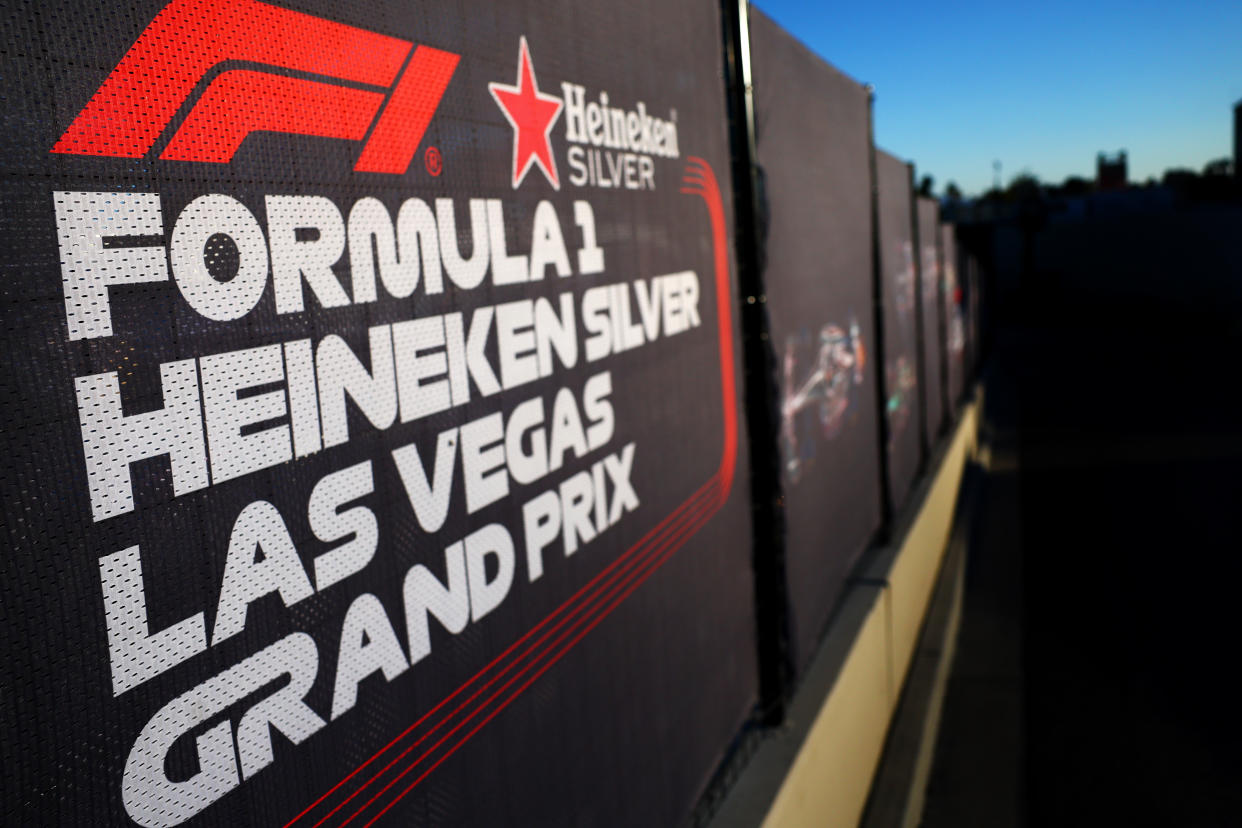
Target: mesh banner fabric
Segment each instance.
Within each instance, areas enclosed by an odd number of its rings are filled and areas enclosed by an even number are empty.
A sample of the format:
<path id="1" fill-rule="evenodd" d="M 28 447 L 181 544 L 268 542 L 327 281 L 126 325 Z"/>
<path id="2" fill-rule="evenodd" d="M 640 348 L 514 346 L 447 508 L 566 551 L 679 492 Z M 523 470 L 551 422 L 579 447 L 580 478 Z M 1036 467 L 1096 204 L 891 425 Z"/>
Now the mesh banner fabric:
<path id="1" fill-rule="evenodd" d="M 7 550 L 0 560 L 4 666 L 0 724 L 4 825 L 672 825 L 684 822 L 756 699 L 749 476 L 739 381 L 721 24 L 717 3 L 343 2 L 336 0 L 181 0 L 111 4 L 10 2 L 3 25 L 3 310 L 0 483 Z M 832 485 L 829 473 L 844 458 L 814 470 L 844 498 L 816 569 L 829 581 L 873 521 L 870 474 Z M 814 269 L 813 335 L 868 318 L 855 287 L 854 253 Z M 862 97 L 851 88 L 841 147 L 851 189 L 863 171 Z M 868 441 L 867 374 L 858 363 L 839 445 Z M 814 239 L 842 245 L 867 228 L 837 225 Z"/>
<path id="2" fill-rule="evenodd" d="M 920 465 L 919 400 L 917 302 L 916 278 L 912 230 L 913 226 L 909 169 L 905 163 L 877 148 L 876 154 L 880 255 L 884 309 L 885 359 L 885 385 L 890 493 L 894 509 L 900 509 L 909 494 Z"/>
<path id="3" fill-rule="evenodd" d="M 954 227 L 948 224 L 942 224 L 939 229 L 940 233 L 943 268 L 942 281 L 942 293 L 944 306 L 945 334 L 946 380 L 948 391 L 947 405 L 950 413 L 955 415 L 964 389 L 967 334 L 966 316 L 963 305 L 964 299 L 963 283 L 959 276 L 961 261 L 956 243 Z"/>
<path id="4" fill-rule="evenodd" d="M 929 442 L 934 443 L 944 421 L 945 380 L 944 371 L 943 307 L 940 299 L 942 269 L 939 248 L 938 204 L 930 198 L 918 197 L 916 201 L 919 245 L 921 259 L 920 280 L 924 367 L 923 389 Z"/>
<path id="5" fill-rule="evenodd" d="M 868 95 L 862 87 L 820 59 L 753 7 L 750 20 L 757 153 L 765 184 L 768 227 L 764 283 L 778 370 L 788 579 L 794 660 L 799 669 L 806 665 L 849 570 L 878 527 L 880 495 L 877 443 L 876 368 L 870 356 L 873 344 Z"/>

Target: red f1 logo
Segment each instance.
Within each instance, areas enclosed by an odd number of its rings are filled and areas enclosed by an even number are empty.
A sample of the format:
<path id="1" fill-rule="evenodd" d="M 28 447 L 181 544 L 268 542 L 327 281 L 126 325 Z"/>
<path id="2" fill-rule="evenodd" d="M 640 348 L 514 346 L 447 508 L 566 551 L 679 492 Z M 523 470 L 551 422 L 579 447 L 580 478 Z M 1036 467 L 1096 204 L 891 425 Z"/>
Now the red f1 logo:
<path id="1" fill-rule="evenodd" d="M 228 163 L 249 134 L 261 131 L 291 133 L 359 141 L 366 137 L 355 171 L 401 174 L 407 170 L 459 61 L 459 55 L 424 46 L 401 40 L 252 0 L 174 0 L 156 16 L 50 151 L 54 153 L 139 158 L 147 154 L 200 83 L 212 76 L 160 155 L 160 159 Z M 226 65 L 241 61 L 321 76 L 352 86 Z"/>

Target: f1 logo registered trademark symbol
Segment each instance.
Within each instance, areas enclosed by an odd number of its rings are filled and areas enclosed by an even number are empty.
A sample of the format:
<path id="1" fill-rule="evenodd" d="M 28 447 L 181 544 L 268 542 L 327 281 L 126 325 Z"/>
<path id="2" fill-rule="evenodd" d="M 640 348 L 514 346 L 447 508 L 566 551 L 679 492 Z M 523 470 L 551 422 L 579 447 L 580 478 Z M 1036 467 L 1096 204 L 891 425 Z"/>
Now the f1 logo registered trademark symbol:
<path id="1" fill-rule="evenodd" d="M 438 177 L 442 173 L 443 165 L 441 154 L 437 147 L 433 146 L 429 146 L 425 152 L 425 166 L 428 173 L 434 177 Z"/>

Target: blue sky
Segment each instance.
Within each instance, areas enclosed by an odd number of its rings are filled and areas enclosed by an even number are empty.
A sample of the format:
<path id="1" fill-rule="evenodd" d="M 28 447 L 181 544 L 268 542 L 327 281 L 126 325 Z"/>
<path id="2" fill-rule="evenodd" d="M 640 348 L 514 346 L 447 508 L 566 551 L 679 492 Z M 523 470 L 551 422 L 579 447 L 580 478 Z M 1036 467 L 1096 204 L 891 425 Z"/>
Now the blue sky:
<path id="1" fill-rule="evenodd" d="M 1232 105 L 1242 97 L 1242 0 L 1095 2 L 901 2 L 808 3 L 804 0 L 764 0 L 757 6 L 840 70 L 876 87 L 876 140 L 881 147 L 916 162 L 919 173 L 934 175 L 937 193 L 952 179 L 969 195 L 991 187 L 994 160 L 1001 160 L 1003 181 L 1025 170 L 1054 183 L 1071 174 L 1093 178 L 1096 152 L 1128 150 L 1131 181 L 1159 176 L 1169 167 L 1201 168 L 1207 161 L 1232 154 Z"/>

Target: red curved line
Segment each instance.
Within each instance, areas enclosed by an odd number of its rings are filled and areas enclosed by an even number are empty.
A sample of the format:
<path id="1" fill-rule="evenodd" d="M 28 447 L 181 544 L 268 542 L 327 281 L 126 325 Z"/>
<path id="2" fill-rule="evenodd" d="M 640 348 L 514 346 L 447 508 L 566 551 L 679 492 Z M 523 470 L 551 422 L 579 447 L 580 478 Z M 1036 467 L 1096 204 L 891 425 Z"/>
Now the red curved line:
<path id="1" fill-rule="evenodd" d="M 724 415 L 724 428 L 722 458 L 720 469 L 722 480 L 722 503 L 731 488 L 736 467 L 738 426 L 736 405 L 735 360 L 733 341 L 726 224 L 720 192 L 714 173 L 705 160 L 691 156 L 690 161 L 700 163 L 706 182 L 707 192 L 700 194 L 707 206 L 712 229 L 717 293 L 717 323 L 720 354 L 722 408 Z"/>

